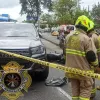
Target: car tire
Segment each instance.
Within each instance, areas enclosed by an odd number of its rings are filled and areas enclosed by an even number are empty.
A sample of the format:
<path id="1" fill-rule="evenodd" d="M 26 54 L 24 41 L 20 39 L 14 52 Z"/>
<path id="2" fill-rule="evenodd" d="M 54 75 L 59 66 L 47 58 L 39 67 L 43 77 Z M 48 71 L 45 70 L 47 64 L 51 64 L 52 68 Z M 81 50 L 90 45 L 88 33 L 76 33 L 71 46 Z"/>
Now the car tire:
<path id="1" fill-rule="evenodd" d="M 29 75 L 30 74 L 32 78 L 32 80 L 39 81 L 45 81 L 47 78 L 49 74 L 49 67 L 44 67 L 46 68 L 42 71 L 34 71 L 36 70 L 31 71 L 33 70 L 29 71 Z"/>
<path id="2" fill-rule="evenodd" d="M 37 81 L 45 81 L 47 78 L 49 74 L 49 67 L 46 67 L 45 70 L 44 70 L 40 72 L 35 72 L 33 78 Z"/>

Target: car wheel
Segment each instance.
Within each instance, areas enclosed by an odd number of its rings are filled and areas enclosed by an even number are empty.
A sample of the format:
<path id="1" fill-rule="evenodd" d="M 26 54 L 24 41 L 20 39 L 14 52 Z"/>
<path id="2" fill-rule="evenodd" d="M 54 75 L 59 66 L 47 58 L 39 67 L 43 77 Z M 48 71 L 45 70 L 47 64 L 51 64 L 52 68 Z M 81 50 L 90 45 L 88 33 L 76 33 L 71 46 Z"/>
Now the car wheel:
<path id="1" fill-rule="evenodd" d="M 31 75 L 32 79 L 32 80 L 39 81 L 45 81 L 47 79 L 49 72 L 49 67 L 47 67 L 37 64 L 36 63 L 32 70 L 31 70 L 27 72 Z"/>
<path id="2" fill-rule="evenodd" d="M 49 67 L 46 67 L 44 70 L 39 72 L 40 71 L 35 71 L 33 76 L 33 80 L 34 79 L 37 81 L 45 81 L 47 79 L 49 72 Z"/>

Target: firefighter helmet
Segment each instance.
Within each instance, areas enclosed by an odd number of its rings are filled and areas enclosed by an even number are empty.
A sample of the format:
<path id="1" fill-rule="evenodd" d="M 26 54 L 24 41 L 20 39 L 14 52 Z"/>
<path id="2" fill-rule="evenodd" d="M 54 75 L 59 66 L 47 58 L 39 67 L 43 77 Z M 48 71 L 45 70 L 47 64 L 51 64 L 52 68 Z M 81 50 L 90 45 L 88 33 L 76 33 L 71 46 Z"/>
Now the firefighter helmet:
<path id="1" fill-rule="evenodd" d="M 84 15 L 81 16 L 80 15 L 76 21 L 75 26 L 78 28 L 80 28 L 84 30 L 84 31 L 88 31 L 88 30 L 90 26 L 89 20 L 90 22 L 89 18 Z"/>

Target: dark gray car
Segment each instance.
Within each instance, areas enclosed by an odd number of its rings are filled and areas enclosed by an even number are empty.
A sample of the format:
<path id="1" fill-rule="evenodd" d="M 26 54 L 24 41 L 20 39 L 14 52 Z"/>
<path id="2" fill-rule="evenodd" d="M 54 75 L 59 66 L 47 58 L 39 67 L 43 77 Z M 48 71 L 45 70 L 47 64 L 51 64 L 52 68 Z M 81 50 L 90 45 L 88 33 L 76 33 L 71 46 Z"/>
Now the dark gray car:
<path id="1" fill-rule="evenodd" d="M 23 23 L 0 23 L 0 49 L 3 50 L 4 50 L 15 53 L 26 56 L 38 59 L 45 60 L 46 60 L 46 51 L 44 46 L 41 41 L 37 32 L 33 24 Z M 50 68 L 37 64 L 33 63 L 29 61 L 23 60 L 18 58 L 3 54 L 0 53 L 0 64 L 1 66 L 6 64 L 10 61 L 17 61 L 19 64 L 24 65 L 24 68 L 32 68 L 29 72 L 33 78 L 34 77 L 37 80 L 44 80 L 48 77 L 49 69 Z"/>

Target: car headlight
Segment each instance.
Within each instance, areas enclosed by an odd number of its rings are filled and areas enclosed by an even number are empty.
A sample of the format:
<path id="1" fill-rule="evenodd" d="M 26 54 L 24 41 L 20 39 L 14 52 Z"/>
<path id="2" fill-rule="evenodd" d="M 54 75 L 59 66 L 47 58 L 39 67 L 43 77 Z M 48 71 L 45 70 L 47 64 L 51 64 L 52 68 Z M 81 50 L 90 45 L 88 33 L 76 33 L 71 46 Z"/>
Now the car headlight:
<path id="1" fill-rule="evenodd" d="M 32 55 L 36 54 L 40 54 L 45 52 L 45 48 L 42 46 L 36 46 L 38 47 L 34 47 L 30 48 Z"/>

